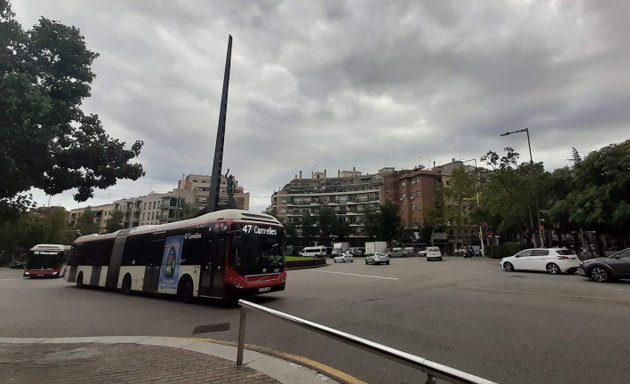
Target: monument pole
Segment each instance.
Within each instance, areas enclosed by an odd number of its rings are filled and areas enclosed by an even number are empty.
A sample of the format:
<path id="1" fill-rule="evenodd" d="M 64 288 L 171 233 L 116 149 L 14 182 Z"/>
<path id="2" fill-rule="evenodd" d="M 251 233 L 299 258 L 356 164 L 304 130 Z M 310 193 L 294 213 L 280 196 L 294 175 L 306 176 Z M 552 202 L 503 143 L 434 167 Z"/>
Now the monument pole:
<path id="1" fill-rule="evenodd" d="M 225 133 L 225 128 L 227 109 L 229 83 L 231 59 L 232 36 L 229 35 L 228 44 L 221 99 L 219 119 L 215 147 L 209 194 L 206 212 L 212 212 L 218 210 L 219 204 L 219 197 L 221 182 L 221 178 L 223 154 Z"/>

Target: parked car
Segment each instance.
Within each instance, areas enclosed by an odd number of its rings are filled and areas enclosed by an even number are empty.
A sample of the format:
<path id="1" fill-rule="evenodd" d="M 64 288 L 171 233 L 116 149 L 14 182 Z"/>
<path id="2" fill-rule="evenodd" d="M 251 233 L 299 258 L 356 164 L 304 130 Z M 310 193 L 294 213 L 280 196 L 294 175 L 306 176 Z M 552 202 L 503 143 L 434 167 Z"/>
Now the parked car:
<path id="1" fill-rule="evenodd" d="M 517 270 L 546 271 L 551 274 L 557 274 L 564 272 L 571 274 L 576 272 L 580 266 L 580 261 L 577 255 L 573 252 L 565 248 L 533 248 L 523 250 L 512 256 L 500 259 L 500 266 L 506 271 L 511 272 Z"/>
<path id="2" fill-rule="evenodd" d="M 25 267 L 26 263 L 26 261 L 22 260 L 13 260 L 8 264 L 9 268 L 14 269 L 22 269 Z"/>
<path id="3" fill-rule="evenodd" d="M 441 251 L 439 247 L 427 247 L 426 250 L 426 260 L 428 261 L 435 260 L 442 261 L 442 255 Z"/>
<path id="4" fill-rule="evenodd" d="M 607 257 L 597 258 L 583 261 L 580 266 L 585 276 L 592 280 L 599 282 L 603 282 L 618 279 L 630 279 L 630 248 L 626 248 Z"/>
<path id="5" fill-rule="evenodd" d="M 420 257 L 426 257 L 427 252 L 426 249 L 422 249 L 417 252 L 417 255 Z"/>
<path id="6" fill-rule="evenodd" d="M 406 257 L 408 256 L 407 251 L 400 249 L 395 249 L 390 253 L 390 257 L 394 258 L 401 257 Z"/>
<path id="7" fill-rule="evenodd" d="M 352 263 L 353 261 L 353 255 L 349 252 L 344 252 L 343 254 L 334 257 L 333 260 L 336 263 L 344 263 L 348 262 Z"/>
<path id="8" fill-rule="evenodd" d="M 384 264 L 389 265 L 390 263 L 390 256 L 385 253 L 376 252 L 376 253 L 371 254 L 367 254 L 365 258 L 365 264 Z"/>

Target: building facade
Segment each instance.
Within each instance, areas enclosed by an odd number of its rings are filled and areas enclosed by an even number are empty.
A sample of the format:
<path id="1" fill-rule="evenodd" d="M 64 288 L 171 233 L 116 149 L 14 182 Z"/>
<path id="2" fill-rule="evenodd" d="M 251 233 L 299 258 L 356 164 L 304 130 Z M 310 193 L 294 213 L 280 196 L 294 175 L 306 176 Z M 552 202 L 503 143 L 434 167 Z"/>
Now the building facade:
<path id="1" fill-rule="evenodd" d="M 178 189 L 190 191 L 194 191 L 194 202 L 192 202 L 196 208 L 201 209 L 206 207 L 209 195 L 210 183 L 211 176 L 207 175 L 198 175 L 190 174 L 182 177 L 178 183 Z M 238 185 L 238 181 L 234 177 L 234 197 L 237 209 L 249 210 L 249 200 L 250 196 L 249 192 L 245 192 L 244 188 Z M 219 204 L 225 206 L 228 202 L 228 181 L 226 175 L 221 175 L 221 180 L 219 198 Z"/>
<path id="2" fill-rule="evenodd" d="M 267 212 L 275 215 L 284 222 L 299 225 L 304 214 L 314 215 L 316 210 L 325 205 L 333 209 L 342 221 L 349 224 L 355 233 L 349 237 L 364 237 L 364 226 L 363 219 L 365 211 L 380 204 L 380 194 L 383 183 L 383 176 L 379 174 L 365 175 L 354 169 L 350 171 L 338 171 L 337 177 L 328 177 L 326 170 L 322 172 L 313 172 L 310 178 L 302 178 L 302 172 L 289 182 L 279 191 L 273 193 L 270 205 Z"/>
<path id="3" fill-rule="evenodd" d="M 421 229 L 427 222 L 429 210 L 435 209 L 437 201 L 437 192 L 441 185 L 441 173 L 422 169 L 396 171 L 392 168 L 384 168 L 379 171 L 384 177 L 381 202 L 390 202 L 398 206 L 398 211 L 401 222 L 401 226 L 406 229 Z"/>
<path id="4" fill-rule="evenodd" d="M 87 210 L 91 211 L 100 233 L 106 233 L 106 224 L 116 210 L 122 212 L 122 219 L 121 224 L 125 229 L 145 225 L 156 225 L 179 220 L 186 216 L 206 207 L 210 184 L 210 176 L 189 174 L 178 181 L 178 188 L 166 193 L 157 193 L 153 192 L 147 195 L 117 200 L 110 204 L 80 208 L 71 210 L 68 216 L 68 222 L 71 226 L 76 225 L 77 221 Z M 249 210 L 249 194 L 233 177 L 234 197 L 237 209 Z M 222 174 L 219 200 L 220 204 L 226 205 L 228 201 L 228 179 Z"/>
<path id="5" fill-rule="evenodd" d="M 80 217 L 87 211 L 91 212 L 94 217 L 94 222 L 98 225 L 99 233 L 105 233 L 107 220 L 111 217 L 111 215 L 114 210 L 114 204 L 102 204 L 104 205 L 91 206 L 75 209 L 70 210 L 68 216 L 68 222 L 69 226 L 76 226 Z"/>

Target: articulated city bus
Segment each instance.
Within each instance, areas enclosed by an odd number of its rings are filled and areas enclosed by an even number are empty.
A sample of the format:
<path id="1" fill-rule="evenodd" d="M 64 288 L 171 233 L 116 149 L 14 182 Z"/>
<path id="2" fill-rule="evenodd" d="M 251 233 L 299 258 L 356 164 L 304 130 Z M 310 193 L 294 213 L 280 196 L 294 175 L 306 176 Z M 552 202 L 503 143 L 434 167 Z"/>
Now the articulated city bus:
<path id="1" fill-rule="evenodd" d="M 54 244 L 38 244 L 31 248 L 27 255 L 23 273 L 23 276 L 31 278 L 36 277 L 61 277 L 67 262 L 70 249 L 70 245 Z"/>
<path id="2" fill-rule="evenodd" d="M 120 230 L 110 234 L 81 236 L 73 243 L 65 279 L 79 287 L 86 285 L 117 289 L 126 294 L 136 291 L 147 293 L 172 294 L 187 302 L 196 297 L 231 299 L 263 293 L 284 290 L 286 277 L 283 249 L 283 227 L 273 216 L 238 210 L 223 210 L 205 214 L 195 218 L 159 225 L 150 225 Z"/>

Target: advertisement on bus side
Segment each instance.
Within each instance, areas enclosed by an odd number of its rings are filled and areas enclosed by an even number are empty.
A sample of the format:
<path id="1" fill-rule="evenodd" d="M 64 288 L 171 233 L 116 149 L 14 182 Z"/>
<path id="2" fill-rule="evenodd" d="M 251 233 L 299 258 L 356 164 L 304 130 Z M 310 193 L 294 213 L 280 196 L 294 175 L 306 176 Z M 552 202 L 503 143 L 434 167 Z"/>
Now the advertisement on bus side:
<path id="1" fill-rule="evenodd" d="M 181 258 L 181 254 L 183 246 L 184 237 L 184 235 L 170 236 L 166 238 L 159 278 L 159 289 L 177 289 L 179 274 L 179 269 Z"/>

